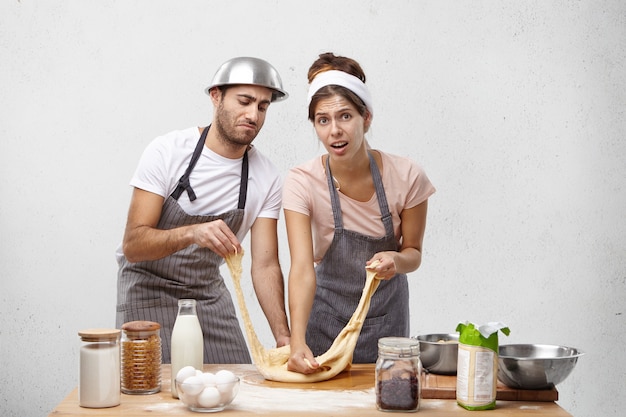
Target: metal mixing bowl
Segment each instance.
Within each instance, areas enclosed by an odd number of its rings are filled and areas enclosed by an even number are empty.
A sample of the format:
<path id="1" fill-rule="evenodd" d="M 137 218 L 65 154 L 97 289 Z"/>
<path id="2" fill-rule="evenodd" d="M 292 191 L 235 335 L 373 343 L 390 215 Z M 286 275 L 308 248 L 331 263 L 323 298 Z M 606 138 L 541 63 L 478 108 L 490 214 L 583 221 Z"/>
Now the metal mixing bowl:
<path id="1" fill-rule="evenodd" d="M 250 57 L 236 57 L 222 64 L 215 74 L 210 86 L 205 89 L 207 95 L 212 88 L 225 85 L 229 85 L 246 84 L 262 86 L 273 90 L 272 101 L 278 101 L 288 98 L 287 92 L 283 90 L 282 81 L 278 72 L 272 65 L 262 59 Z"/>
<path id="2" fill-rule="evenodd" d="M 512 388 L 529 389 L 549 389 L 566 379 L 573 369 L 578 359 L 585 353 L 578 349 L 564 346 L 535 344 L 512 344 L 499 346 L 498 371 L 498 379 L 506 385 Z"/>
<path id="3" fill-rule="evenodd" d="M 447 375 L 456 375 L 457 371 L 458 347 L 459 334 L 427 334 L 425 335 L 420 335 L 416 337 L 420 344 L 420 358 L 423 367 L 431 373 Z"/>

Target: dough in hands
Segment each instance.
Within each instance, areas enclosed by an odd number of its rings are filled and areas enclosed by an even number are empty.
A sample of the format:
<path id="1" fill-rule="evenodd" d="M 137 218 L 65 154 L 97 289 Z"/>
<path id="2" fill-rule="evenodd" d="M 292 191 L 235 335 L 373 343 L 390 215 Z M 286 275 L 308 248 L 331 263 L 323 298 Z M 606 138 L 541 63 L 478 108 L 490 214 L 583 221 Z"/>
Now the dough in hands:
<path id="1" fill-rule="evenodd" d="M 380 280 L 375 278 L 376 273 L 368 268 L 373 268 L 377 265 L 376 261 L 368 267 L 365 285 L 358 305 L 350 320 L 338 335 L 327 352 L 315 358 L 320 366 L 318 371 L 312 374 L 303 374 L 287 370 L 287 364 L 290 354 L 290 346 L 283 346 L 279 348 L 265 349 L 260 342 L 253 327 L 245 302 L 241 286 L 242 265 L 243 251 L 225 258 L 233 281 L 239 306 L 253 359 L 258 371 L 268 380 L 283 382 L 315 382 L 324 381 L 332 378 L 351 366 L 353 353 L 364 321 L 370 306 L 371 298 L 380 284 Z"/>

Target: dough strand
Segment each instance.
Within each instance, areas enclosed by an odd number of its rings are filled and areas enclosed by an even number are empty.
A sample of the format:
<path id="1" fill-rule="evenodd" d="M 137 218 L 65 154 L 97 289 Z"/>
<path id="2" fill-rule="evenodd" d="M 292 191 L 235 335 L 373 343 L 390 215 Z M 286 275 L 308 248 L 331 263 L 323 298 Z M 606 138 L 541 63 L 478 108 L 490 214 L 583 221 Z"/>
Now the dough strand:
<path id="1" fill-rule="evenodd" d="M 251 321 L 241 286 L 242 262 L 244 251 L 226 257 L 226 263 L 228 267 L 233 281 L 240 310 L 254 363 L 263 377 L 269 380 L 281 382 L 316 382 L 328 380 L 351 367 L 353 353 L 364 321 L 370 306 L 371 298 L 381 282 L 375 278 L 376 274 L 372 269 L 377 265 L 376 261 L 366 268 L 367 273 L 365 285 L 358 305 L 350 320 L 338 335 L 328 351 L 315 358 L 320 366 L 319 371 L 312 374 L 303 374 L 287 370 L 287 364 L 290 353 L 289 345 L 278 348 L 267 349 L 260 343 Z"/>

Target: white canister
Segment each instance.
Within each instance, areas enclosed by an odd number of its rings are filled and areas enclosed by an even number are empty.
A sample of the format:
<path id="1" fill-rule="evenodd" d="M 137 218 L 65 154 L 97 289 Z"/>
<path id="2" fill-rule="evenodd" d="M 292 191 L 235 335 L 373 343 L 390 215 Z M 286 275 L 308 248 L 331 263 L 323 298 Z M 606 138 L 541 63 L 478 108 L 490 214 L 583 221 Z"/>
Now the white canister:
<path id="1" fill-rule="evenodd" d="M 78 394 L 80 406 L 90 408 L 102 408 L 120 405 L 120 329 L 88 329 L 77 332 L 81 339 L 79 370 L 79 383 Z"/>

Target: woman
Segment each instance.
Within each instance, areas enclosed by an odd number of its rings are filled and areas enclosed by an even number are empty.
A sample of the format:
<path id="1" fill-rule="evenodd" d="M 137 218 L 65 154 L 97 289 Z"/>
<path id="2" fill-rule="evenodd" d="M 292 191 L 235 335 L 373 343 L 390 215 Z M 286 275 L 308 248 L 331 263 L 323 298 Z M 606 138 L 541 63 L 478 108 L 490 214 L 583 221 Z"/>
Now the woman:
<path id="1" fill-rule="evenodd" d="M 358 63 L 352 59 L 325 52 L 309 68 L 309 118 L 327 153 L 289 171 L 284 186 L 283 202 L 291 259 L 289 278 L 289 302 L 291 322 L 291 353 L 287 369 L 307 374 L 315 372 L 319 366 L 314 357 L 325 352 L 355 311 L 364 286 L 366 275 L 365 267 L 375 261 L 381 262 L 375 268 L 377 276 L 383 280 L 374 295 L 353 356 L 353 363 L 376 362 L 378 338 L 389 336 L 409 336 L 409 314 L 407 273 L 416 270 L 420 265 L 427 210 L 427 199 L 435 190 L 422 169 L 410 160 L 369 148 L 365 137 L 373 118 L 372 100 L 365 84 L 366 77 Z"/>

